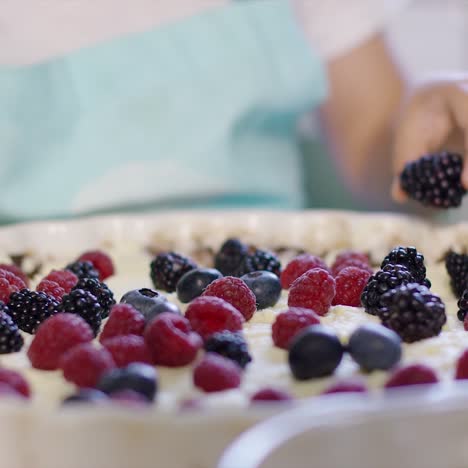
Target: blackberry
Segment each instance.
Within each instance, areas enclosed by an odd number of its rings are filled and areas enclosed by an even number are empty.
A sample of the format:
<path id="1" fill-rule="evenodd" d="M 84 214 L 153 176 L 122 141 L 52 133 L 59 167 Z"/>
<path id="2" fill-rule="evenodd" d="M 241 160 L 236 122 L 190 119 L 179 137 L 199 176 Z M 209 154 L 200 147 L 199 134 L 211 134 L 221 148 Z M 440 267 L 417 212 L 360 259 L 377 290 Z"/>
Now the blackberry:
<path id="1" fill-rule="evenodd" d="M 158 254 L 150 264 L 150 275 L 155 288 L 169 292 L 175 292 L 177 283 L 182 276 L 189 271 L 197 267 L 197 266 L 193 260 L 182 255 L 172 252 Z"/>
<path id="2" fill-rule="evenodd" d="M 431 283 L 426 277 L 426 268 L 424 262 L 424 256 L 418 252 L 416 248 L 412 247 L 401 247 L 401 246 L 393 249 L 384 259 L 381 265 L 381 268 L 389 264 L 396 264 L 401 265 L 407 268 L 413 277 L 414 281 L 423 285 L 429 288 L 431 287 Z"/>
<path id="3" fill-rule="evenodd" d="M 445 264 L 447 272 L 450 278 L 450 282 L 451 288 L 456 297 L 460 298 L 467 287 L 468 289 L 468 255 L 464 254 L 459 254 L 449 250 L 445 257 Z"/>
<path id="4" fill-rule="evenodd" d="M 252 253 L 248 253 L 244 258 L 239 268 L 238 276 L 243 276 L 243 275 L 257 271 L 267 271 L 273 273 L 279 277 L 281 273 L 281 264 L 279 260 L 276 255 L 271 252 L 259 249 L 255 249 Z"/>
<path id="5" fill-rule="evenodd" d="M 27 333 L 34 334 L 41 323 L 51 316 L 56 314 L 59 310 L 59 303 L 52 297 L 42 292 L 31 291 L 27 289 L 23 289 L 11 294 L 8 306 L 8 313 L 19 328 Z"/>
<path id="6" fill-rule="evenodd" d="M 95 268 L 91 262 L 87 261 L 76 261 L 69 264 L 64 268 L 72 272 L 80 279 L 86 278 L 90 278 L 99 279 L 99 272 Z"/>
<path id="7" fill-rule="evenodd" d="M 207 352 L 213 352 L 236 362 L 240 367 L 244 369 L 248 363 L 252 361 L 252 357 L 249 353 L 247 344 L 244 338 L 241 334 L 225 331 L 216 333 L 209 337 L 205 343 L 204 347 Z"/>
<path id="8" fill-rule="evenodd" d="M 463 168 L 463 158 L 458 154 L 443 152 L 445 153 L 427 155 L 415 161 L 407 163 L 400 176 L 400 183 L 402 188 L 409 196 L 425 205 L 440 208 L 449 208 L 461 206 L 462 199 L 466 192 L 461 182 L 461 176 Z"/>
<path id="9" fill-rule="evenodd" d="M 380 313 L 380 317 L 383 325 L 395 331 L 405 342 L 410 343 L 438 335 L 446 321 L 445 306 L 440 297 L 435 295 L 426 287 L 417 283 L 408 283 L 388 292 L 382 296 L 381 301 L 383 308 Z"/>
<path id="10" fill-rule="evenodd" d="M 413 277 L 406 267 L 398 264 L 390 264 L 385 266 L 370 277 L 361 295 L 361 302 L 367 313 L 374 315 L 378 315 L 381 308 L 381 297 L 388 291 L 397 287 L 414 281 Z"/>
<path id="11" fill-rule="evenodd" d="M 102 319 L 102 308 L 98 300 L 91 292 L 81 289 L 74 289 L 68 294 L 63 296 L 59 309 L 60 312 L 76 314 L 82 317 L 90 326 L 93 331 L 95 336 L 98 334 Z"/>
<path id="12" fill-rule="evenodd" d="M 6 354 L 15 352 L 19 351 L 22 347 L 24 343 L 23 338 L 17 326 L 9 314 L 9 309 L 5 304 L 0 302 L 0 354 Z"/>
<path id="13" fill-rule="evenodd" d="M 92 295 L 96 297 L 102 309 L 102 319 L 107 318 L 112 307 L 116 302 L 113 293 L 106 284 L 96 279 L 92 278 L 81 278 L 72 290 L 79 289 L 89 291 Z"/>
<path id="14" fill-rule="evenodd" d="M 234 238 L 232 238 L 225 241 L 216 255 L 214 260 L 215 268 L 225 276 L 238 276 L 239 268 L 244 258 L 248 252 L 247 246 L 239 240 Z"/>
<path id="15" fill-rule="evenodd" d="M 466 289 L 461 296 L 457 303 L 458 309 L 457 315 L 458 319 L 463 323 L 468 312 L 468 289 Z"/>

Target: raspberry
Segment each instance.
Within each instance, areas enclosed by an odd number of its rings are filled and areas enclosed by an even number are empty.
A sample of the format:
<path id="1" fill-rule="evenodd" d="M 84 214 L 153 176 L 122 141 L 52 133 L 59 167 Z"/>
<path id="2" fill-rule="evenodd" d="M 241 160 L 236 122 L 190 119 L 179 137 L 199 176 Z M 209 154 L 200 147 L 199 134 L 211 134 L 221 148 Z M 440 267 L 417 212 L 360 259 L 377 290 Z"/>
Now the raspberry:
<path id="1" fill-rule="evenodd" d="M 74 314 L 63 313 L 59 313 L 45 320 L 39 327 L 27 353 L 33 367 L 42 370 L 54 370 L 59 368 L 59 363 L 62 356 L 66 351 L 79 344 L 92 341 L 93 337 L 93 333 L 89 325 L 80 317 Z"/>
<path id="2" fill-rule="evenodd" d="M 457 364 L 455 375 L 456 380 L 462 380 L 468 379 L 468 349 L 466 349 L 460 356 L 458 359 Z"/>
<path id="3" fill-rule="evenodd" d="M 143 334 L 146 322 L 144 316 L 132 306 L 128 304 L 117 304 L 112 307 L 110 313 L 109 318 L 105 324 L 101 333 L 99 339 L 102 342 L 107 339 L 122 335 L 133 335 L 142 336 Z"/>
<path id="4" fill-rule="evenodd" d="M 292 401 L 293 399 L 292 395 L 286 391 L 269 387 L 266 387 L 254 393 L 250 398 L 251 402 L 276 401 Z"/>
<path id="5" fill-rule="evenodd" d="M 81 316 L 91 327 L 95 336 L 97 336 L 102 320 L 102 308 L 97 298 L 89 292 L 81 289 L 73 289 L 71 292 L 63 297 L 62 302 L 59 307 L 59 312 L 72 313 Z"/>
<path id="6" fill-rule="evenodd" d="M 320 320 L 317 314 L 313 311 L 309 309 L 295 307 L 291 307 L 277 315 L 276 319 L 272 326 L 272 338 L 275 345 L 280 348 L 284 349 L 288 349 L 291 340 L 303 329 L 309 326 L 319 324 Z"/>
<path id="7" fill-rule="evenodd" d="M 79 387 L 88 388 L 94 388 L 103 374 L 116 366 L 111 354 L 105 348 L 98 349 L 91 343 L 83 343 L 72 348 L 63 354 L 60 360 L 60 367 L 66 380 L 73 383 Z"/>
<path id="8" fill-rule="evenodd" d="M 8 369 L 4 368 L 0 368 L 0 383 L 3 384 L 8 385 L 26 398 L 29 398 L 31 394 L 30 386 L 24 377 L 19 373 L 13 370 Z"/>
<path id="9" fill-rule="evenodd" d="M 9 310 L 7 306 L 0 302 L 0 354 L 7 354 L 21 350 L 24 344 L 24 340 L 18 328 L 18 327 L 9 314 Z"/>
<path id="10" fill-rule="evenodd" d="M 155 288 L 169 292 L 174 292 L 178 281 L 185 273 L 197 267 L 197 266 L 193 260 L 182 255 L 172 252 L 158 254 L 151 263 L 150 268 L 150 275 Z"/>
<path id="11" fill-rule="evenodd" d="M 233 306 L 241 313 L 247 322 L 252 317 L 256 310 L 256 298 L 254 294 L 244 281 L 239 278 L 228 276 L 216 280 L 209 284 L 201 296 L 211 296 L 220 298 L 231 304 Z"/>
<path id="12" fill-rule="evenodd" d="M 45 276 L 41 282 L 45 280 L 53 281 L 63 288 L 67 294 L 68 294 L 78 281 L 78 277 L 71 271 L 67 270 L 53 270 L 46 276 Z"/>
<path id="13" fill-rule="evenodd" d="M 154 361 L 157 365 L 161 365 L 169 367 L 179 367 L 187 365 L 193 361 L 202 345 L 202 340 L 199 335 L 191 330 L 190 323 L 186 318 L 170 313 L 163 313 L 158 316 L 150 323 L 145 331 L 145 340 L 151 352 Z"/>
<path id="14" fill-rule="evenodd" d="M 67 265 L 65 269 L 70 271 L 74 273 L 79 279 L 86 278 L 90 278 L 99 279 L 99 273 L 94 267 L 92 263 L 88 261 L 76 261 Z"/>
<path id="15" fill-rule="evenodd" d="M 112 292 L 105 283 L 103 283 L 96 279 L 90 278 L 83 278 L 78 281 L 78 283 L 74 286 L 73 290 L 81 289 L 90 292 L 98 301 L 102 309 L 101 315 L 102 319 L 108 317 L 110 309 L 115 303 L 114 296 Z"/>
<path id="16" fill-rule="evenodd" d="M 135 362 L 150 364 L 153 363 L 149 349 L 144 340 L 143 337 L 134 335 L 121 335 L 102 341 L 103 346 L 110 352 L 118 368 L 124 367 Z"/>
<path id="17" fill-rule="evenodd" d="M 204 347 L 206 351 L 216 353 L 234 361 L 243 369 L 247 366 L 248 363 L 252 361 L 252 358 L 249 352 L 247 344 L 242 334 L 225 331 L 224 332 L 216 333 L 209 337 L 205 343 Z"/>
<path id="18" fill-rule="evenodd" d="M 276 276 L 280 277 L 281 271 L 281 264 L 276 255 L 271 252 L 259 249 L 254 249 L 253 252 L 248 253 L 243 259 L 238 270 L 237 276 L 240 276 L 257 271 L 268 271 L 275 274 Z"/>
<path id="19" fill-rule="evenodd" d="M 347 381 L 343 381 L 335 383 L 330 386 L 323 391 L 321 395 L 340 393 L 367 393 L 368 389 L 364 383 L 358 380 L 349 380 Z"/>
<path id="20" fill-rule="evenodd" d="M 432 206 L 439 208 L 449 208 L 461 206 L 463 196 L 467 193 L 461 182 L 461 176 L 463 169 L 463 157 L 455 153 L 444 152 L 440 153 L 426 155 L 417 160 L 413 161 L 407 163 L 400 176 L 401 187 L 409 196 L 425 205 Z"/>
<path id="21" fill-rule="evenodd" d="M 238 276 L 239 268 L 244 258 L 248 252 L 247 246 L 237 239 L 228 239 L 223 244 L 215 256 L 214 265 L 216 269 L 226 276 Z"/>
<path id="22" fill-rule="evenodd" d="M 366 265 L 369 269 L 369 256 L 361 252 L 347 250 L 339 253 L 336 257 L 331 269 L 332 274 L 335 276 L 338 274 L 341 269 L 347 266 L 356 266 L 360 264 Z"/>
<path id="23" fill-rule="evenodd" d="M 213 353 L 207 353 L 199 364 L 194 368 L 193 375 L 193 382 L 196 387 L 208 393 L 222 391 L 239 387 L 241 382 L 242 370 L 238 365 L 229 359 Z"/>
<path id="24" fill-rule="evenodd" d="M 23 280 L 13 273 L 5 270 L 0 270 L 0 302 L 8 304 L 11 294 L 19 291 L 26 288 L 26 285 Z"/>
<path id="25" fill-rule="evenodd" d="M 335 279 L 325 270 L 316 268 L 308 271 L 295 280 L 290 289 L 288 299 L 288 306 L 293 307 L 301 307 L 313 310 L 320 315 L 324 315 L 328 312 L 335 294 Z"/>
<path id="26" fill-rule="evenodd" d="M 192 301 L 187 308 L 185 315 L 189 321 L 192 328 L 197 333 L 205 340 L 211 335 L 217 332 L 225 331 L 225 330 L 234 332 L 242 330 L 242 326 L 244 322 L 244 318 L 240 312 L 234 307 L 223 299 L 211 296 L 201 296 Z"/>
<path id="27" fill-rule="evenodd" d="M 84 253 L 77 259 L 80 261 L 89 261 L 98 272 L 99 274 L 99 280 L 103 281 L 115 273 L 115 269 L 112 260 L 109 255 L 99 250 L 92 250 Z"/>
<path id="28" fill-rule="evenodd" d="M 38 292 L 42 292 L 60 302 L 62 298 L 66 293 L 65 289 L 64 289 L 56 282 L 44 279 L 37 285 L 36 290 Z"/>
<path id="29" fill-rule="evenodd" d="M 35 333 L 39 325 L 45 320 L 51 316 L 57 314 L 59 309 L 59 303 L 53 298 L 42 292 L 31 291 L 25 289 L 11 294 L 8 307 L 10 315 L 21 330 L 31 334 Z"/>
<path id="30" fill-rule="evenodd" d="M 0 397 L 16 398 L 20 399 L 24 399 L 24 396 L 8 384 L 0 383 Z"/>
<path id="31" fill-rule="evenodd" d="M 398 369 L 394 371 L 385 384 L 385 388 L 389 388 L 422 384 L 432 384 L 438 382 L 438 378 L 433 369 L 425 365 L 419 364 L 412 364 Z"/>
<path id="32" fill-rule="evenodd" d="M 353 266 L 349 266 L 342 269 L 335 279 L 336 285 L 336 294 L 332 303 L 334 305 L 342 305 L 356 307 L 361 307 L 361 295 L 371 275 L 370 272 Z"/>
<path id="33" fill-rule="evenodd" d="M 324 261 L 320 258 L 316 256 L 306 253 L 299 255 L 290 261 L 282 272 L 280 277 L 281 283 L 283 289 L 289 289 L 294 281 L 307 271 L 316 268 L 320 268 L 328 271 L 328 268 Z"/>
<path id="34" fill-rule="evenodd" d="M 22 271 L 22 269 L 17 266 L 13 264 L 0 264 L 0 270 L 4 270 L 14 274 L 18 277 L 24 282 L 26 286 L 29 286 L 29 279 L 27 275 Z"/>
<path id="35" fill-rule="evenodd" d="M 351 267 L 355 267 L 366 271 L 372 274 L 373 270 L 368 263 L 363 262 L 357 259 L 349 259 L 349 260 L 341 262 L 338 266 L 333 267 L 332 270 L 332 274 L 335 278 L 344 268 Z"/>

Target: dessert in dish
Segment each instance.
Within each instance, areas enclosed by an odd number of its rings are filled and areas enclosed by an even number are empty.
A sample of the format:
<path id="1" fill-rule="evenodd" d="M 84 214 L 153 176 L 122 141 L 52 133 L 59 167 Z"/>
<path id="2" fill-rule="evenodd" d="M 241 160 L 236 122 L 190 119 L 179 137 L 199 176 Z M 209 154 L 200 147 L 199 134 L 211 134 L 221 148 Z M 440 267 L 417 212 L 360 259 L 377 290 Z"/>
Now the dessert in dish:
<path id="1" fill-rule="evenodd" d="M 381 391 L 385 387 L 416 383 L 449 382 L 466 376 L 463 353 L 468 344 L 463 322 L 467 311 L 465 287 L 467 256 L 453 252 L 426 260 L 417 249 L 399 245 L 379 256 L 363 243 L 361 251 L 338 248 L 321 255 L 291 246 L 270 251 L 271 245 L 248 245 L 240 236 L 218 244 L 212 250 L 178 249 L 159 243 L 150 251 L 147 244 L 116 243 L 106 248 L 107 254 L 96 252 L 49 255 L 30 280 L 12 266 L 0 267 L 4 284 L 2 318 L 11 320 L 2 328 L 13 337 L 0 359 L 3 368 L 20 372 L 28 384 L 33 403 L 57 406 L 63 401 L 102 401 L 114 393 L 117 404 L 136 399 L 164 409 L 192 407 L 245 407 L 259 400 L 296 400 L 337 391 Z M 138 391 L 141 379 L 151 387 L 148 393 Z M 66 334 L 75 326 L 84 330 L 67 339 Z M 134 368 L 130 366 L 136 362 L 148 365 Z M 148 376 L 148 366 L 158 371 Z"/>

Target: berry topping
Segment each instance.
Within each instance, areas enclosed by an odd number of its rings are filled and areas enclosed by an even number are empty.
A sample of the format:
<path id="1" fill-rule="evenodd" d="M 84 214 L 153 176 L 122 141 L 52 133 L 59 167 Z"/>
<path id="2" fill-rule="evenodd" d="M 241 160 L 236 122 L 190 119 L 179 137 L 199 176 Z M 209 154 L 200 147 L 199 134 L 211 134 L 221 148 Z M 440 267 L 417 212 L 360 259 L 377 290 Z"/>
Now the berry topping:
<path id="1" fill-rule="evenodd" d="M 457 316 L 460 321 L 464 322 L 468 312 L 468 289 L 466 289 L 462 294 L 460 298 L 457 303 L 458 309 Z"/>
<path id="2" fill-rule="evenodd" d="M 216 254 L 214 262 L 216 269 L 226 276 L 238 276 L 239 269 L 242 262 L 248 251 L 247 246 L 237 239 L 227 239 Z"/>
<path id="3" fill-rule="evenodd" d="M 228 276 L 216 280 L 209 285 L 204 291 L 203 296 L 209 296 L 221 298 L 236 308 L 243 316 L 246 321 L 252 317 L 256 310 L 256 297 L 244 281 L 236 277 Z"/>
<path id="4" fill-rule="evenodd" d="M 281 284 L 283 289 L 289 289 L 294 281 L 307 271 L 317 268 L 328 270 L 326 263 L 320 258 L 316 256 L 306 253 L 297 256 L 291 260 L 281 274 Z"/>
<path id="5" fill-rule="evenodd" d="M 59 307 L 59 311 L 67 313 L 76 314 L 82 317 L 91 327 L 95 336 L 98 334 L 102 319 L 102 308 L 97 298 L 88 291 L 81 289 L 73 289 L 71 292 L 63 297 L 62 302 Z"/>
<path id="6" fill-rule="evenodd" d="M 92 341 L 93 337 L 93 333 L 89 325 L 80 317 L 74 314 L 69 314 L 59 313 L 45 320 L 39 327 L 27 353 L 33 367 L 38 369 L 47 370 L 53 370 L 58 369 L 60 360 L 64 353 L 75 346 L 84 343 Z"/>
<path id="7" fill-rule="evenodd" d="M 25 289 L 11 294 L 8 306 L 9 312 L 8 312 L 20 329 L 30 334 L 34 334 L 41 323 L 48 318 L 56 314 L 59 310 L 59 303 L 53 297 L 49 296 L 42 292 L 37 292 Z"/>
<path id="8" fill-rule="evenodd" d="M 361 302 L 366 312 L 372 315 L 378 315 L 381 308 L 381 298 L 383 294 L 401 285 L 404 285 L 414 281 L 413 277 L 406 267 L 399 265 L 386 265 L 383 269 L 378 271 L 373 275 L 369 279 L 366 286 L 364 288 L 361 297 Z"/>
<path id="9" fill-rule="evenodd" d="M 276 255 L 269 251 L 258 249 L 254 249 L 253 252 L 249 252 L 243 259 L 240 265 L 237 276 L 241 276 L 256 271 L 269 271 L 279 277 L 281 273 L 281 264 Z"/>
<path id="10" fill-rule="evenodd" d="M 191 330 L 190 322 L 184 317 L 169 313 L 164 313 L 155 318 L 147 327 L 145 331 L 145 339 L 154 361 L 158 365 L 173 367 L 185 366 L 193 361 L 202 345 L 202 340 L 199 335 Z"/>
<path id="11" fill-rule="evenodd" d="M 91 251 L 88 251 L 84 253 L 79 257 L 78 261 L 86 261 L 90 262 L 93 266 L 99 273 L 99 280 L 103 281 L 115 273 L 115 269 L 112 260 L 109 255 L 99 250 L 95 250 Z"/>
<path id="12" fill-rule="evenodd" d="M 361 295 L 371 275 L 369 271 L 352 266 L 342 268 L 335 278 L 336 286 L 336 294 L 332 303 L 334 305 L 342 305 L 356 307 L 361 306 Z"/>
<path id="13" fill-rule="evenodd" d="M 82 404 L 103 403 L 108 401 L 108 396 L 104 393 L 100 391 L 95 389 L 85 388 L 80 388 L 76 393 L 64 399 L 63 403 L 64 405 L 75 404 Z"/>
<path id="14" fill-rule="evenodd" d="M 96 386 L 101 376 L 108 371 L 115 368 L 115 363 L 110 353 L 104 348 L 98 349 L 90 343 L 83 343 L 72 348 L 62 355 L 60 362 L 60 367 L 66 380 L 73 383 L 79 387 L 92 388 Z"/>
<path id="15" fill-rule="evenodd" d="M 132 306 L 141 313 L 145 317 L 146 323 L 148 323 L 159 314 L 166 312 L 171 312 L 180 315 L 181 313 L 178 307 L 174 304 L 168 301 L 164 296 L 153 290 L 148 288 L 141 288 L 143 289 L 133 290 L 128 292 L 122 297 L 120 302 L 128 304 Z"/>
<path id="16" fill-rule="evenodd" d="M 8 398 L 19 399 L 23 400 L 26 398 L 24 396 L 8 384 L 0 383 L 0 397 L 4 397 Z"/>
<path id="17" fill-rule="evenodd" d="M 455 377 L 458 380 L 464 380 L 468 379 L 468 350 L 465 350 L 460 356 L 458 359 L 456 368 Z"/>
<path id="18" fill-rule="evenodd" d="M 8 369 L 4 368 L 0 368 L 0 383 L 3 384 L 8 385 L 26 398 L 29 398 L 31 394 L 30 386 L 24 377 L 19 373 L 13 370 Z"/>
<path id="19" fill-rule="evenodd" d="M 124 368 L 114 369 L 104 374 L 101 378 L 98 385 L 98 389 L 111 396 L 115 393 L 127 390 L 132 390 L 144 396 L 149 401 L 153 401 L 157 391 L 158 385 L 156 369 L 150 365 L 139 363 L 133 363 Z"/>
<path id="20" fill-rule="evenodd" d="M 264 271 L 257 271 L 255 272 L 249 273 L 241 277 L 254 294 L 256 299 L 256 309 L 261 310 L 269 307 L 273 307 L 277 303 L 281 296 L 282 287 L 278 276 L 270 272 Z"/>
<path id="21" fill-rule="evenodd" d="M 293 307 L 299 307 L 313 310 L 320 315 L 324 315 L 328 312 L 335 294 L 335 281 L 328 271 L 321 269 L 313 269 L 308 271 L 295 280 L 290 289 L 288 299 L 288 306 Z"/>
<path id="22" fill-rule="evenodd" d="M 413 277 L 414 281 L 423 285 L 429 288 L 431 287 L 430 281 L 426 279 L 426 269 L 424 261 L 424 256 L 417 251 L 415 247 L 396 247 L 385 257 L 381 265 L 382 270 L 387 265 L 401 265 L 407 268 L 410 273 Z"/>
<path id="23" fill-rule="evenodd" d="M 11 294 L 19 291 L 26 288 L 26 285 L 22 279 L 15 274 L 5 270 L 0 270 L 0 302 L 8 304 Z"/>
<path id="24" fill-rule="evenodd" d="M 438 378 L 433 369 L 425 365 L 419 364 L 408 365 L 408 366 L 396 369 L 389 378 L 385 384 L 385 388 L 390 388 L 423 384 L 432 384 L 438 382 Z"/>
<path id="25" fill-rule="evenodd" d="M 197 267 L 197 266 L 193 260 L 189 258 L 173 252 L 168 252 L 157 255 L 151 263 L 150 268 L 150 275 L 155 288 L 169 292 L 174 292 L 176 289 L 176 285 L 182 276 L 189 271 Z"/>
<path id="26" fill-rule="evenodd" d="M 447 152 L 442 153 L 426 155 L 417 160 L 409 162 L 406 165 L 400 176 L 400 183 L 402 188 L 409 196 L 425 205 L 441 208 L 449 208 L 461 206 L 462 199 L 466 192 L 461 181 L 461 176 L 463 168 L 463 159 L 461 155 Z"/>
<path id="27" fill-rule="evenodd" d="M 353 380 L 345 380 L 334 383 L 323 391 L 322 394 L 323 395 L 341 393 L 367 393 L 368 391 L 367 387 L 364 382 L 357 379 Z"/>
<path id="28" fill-rule="evenodd" d="M 67 265 L 65 269 L 70 271 L 76 275 L 79 279 L 86 278 L 90 278 L 99 279 L 99 273 L 94 267 L 92 263 L 88 261 L 76 261 Z"/>
<path id="29" fill-rule="evenodd" d="M 302 330 L 308 327 L 308 326 L 320 324 L 320 320 L 318 315 L 310 309 L 292 307 L 277 315 L 276 319 L 272 326 L 272 338 L 275 345 L 280 348 L 284 349 L 288 349 L 291 340 Z"/>
<path id="30" fill-rule="evenodd" d="M 344 251 L 337 255 L 331 269 L 333 276 L 337 276 L 342 269 L 350 266 L 354 266 L 359 267 L 363 269 L 368 270 L 372 273 L 369 264 L 369 259 L 368 255 L 361 252 L 348 250 Z"/>
<path id="31" fill-rule="evenodd" d="M 464 290 L 468 288 L 468 255 L 464 254 L 459 254 L 449 250 L 445 257 L 445 264 L 447 272 L 450 278 L 450 284 L 453 292 L 457 298 L 461 297 L 464 291 Z"/>
<path id="32" fill-rule="evenodd" d="M 129 304 L 117 304 L 112 307 L 110 313 L 109 318 L 105 324 L 101 333 L 98 339 L 102 342 L 107 339 L 122 335 L 133 335 L 142 336 L 145 328 L 145 319 L 142 314 Z"/>
<path id="33" fill-rule="evenodd" d="M 400 338 L 396 333 L 381 325 L 368 323 L 357 328 L 351 335 L 348 344 L 347 349 L 351 356 L 364 371 L 368 372 L 376 370 L 387 370 L 393 367 L 400 361 L 402 352 Z"/>
<path id="34" fill-rule="evenodd" d="M 405 342 L 409 343 L 438 335 L 446 321 L 445 306 L 440 297 L 433 294 L 426 287 L 416 283 L 410 283 L 390 291 L 381 297 L 381 302 L 383 306 L 379 314 L 383 325 L 395 331 Z"/>
<path id="35" fill-rule="evenodd" d="M 195 386 L 205 392 L 215 392 L 222 391 L 239 387 L 241 382 L 242 372 L 241 368 L 231 360 L 214 353 L 207 353 L 204 357 L 202 361 L 197 364 L 193 372 L 193 381 Z"/>
<path id="36" fill-rule="evenodd" d="M 332 374 L 340 363 L 344 352 L 342 345 L 336 334 L 327 328 L 320 325 L 313 325 L 302 330 L 292 341 L 289 348 L 288 360 L 290 368 L 294 377 L 298 380 L 305 380 L 327 376 Z"/>
<path id="37" fill-rule="evenodd" d="M 62 298 L 66 293 L 65 289 L 61 287 L 58 283 L 45 279 L 43 279 L 37 286 L 36 290 L 39 292 L 42 292 L 49 296 L 53 298 L 58 302 L 60 302 Z"/>
<path id="38" fill-rule="evenodd" d="M 114 296 L 112 292 L 107 285 L 103 283 L 96 279 L 90 278 L 83 278 L 78 281 L 73 290 L 81 289 L 90 292 L 98 301 L 100 305 L 102 310 L 101 317 L 104 318 L 108 317 L 111 307 L 115 304 Z"/>
<path id="39" fill-rule="evenodd" d="M 234 332 L 242 330 L 244 319 L 241 313 L 229 303 L 220 298 L 211 296 L 202 296 L 192 301 L 187 308 L 185 315 L 189 321 L 193 330 L 196 332 L 205 340 L 214 333 L 222 331 L 230 331 Z"/>
<path id="40" fill-rule="evenodd" d="M 29 285 L 29 279 L 27 275 L 25 274 L 21 268 L 13 264 L 0 264 L 0 270 L 4 270 L 14 274 L 18 277 L 25 283 L 26 287 L 30 286 Z"/>
<path id="41" fill-rule="evenodd" d="M 247 364 L 253 360 L 249 352 L 247 344 L 241 333 L 234 333 L 227 331 L 216 333 L 209 337 L 205 343 L 204 347 L 207 352 L 215 353 L 232 360 L 238 364 L 243 370 L 247 365 Z"/>
<path id="42" fill-rule="evenodd" d="M 117 367 L 125 367 L 132 363 L 137 362 L 149 364 L 152 364 L 151 353 L 142 336 L 132 335 L 120 335 L 103 341 L 102 342 L 103 346 L 110 352 Z"/>
<path id="43" fill-rule="evenodd" d="M 64 269 L 66 270 L 52 270 L 48 275 L 44 277 L 42 281 L 47 280 L 52 281 L 58 284 L 64 289 L 66 293 L 69 293 L 74 286 L 75 286 L 78 281 L 79 277 L 71 271 Z"/>
<path id="44" fill-rule="evenodd" d="M 143 395 L 132 390 L 120 390 L 122 391 L 113 392 L 111 396 L 111 403 L 117 403 L 124 406 L 129 407 L 137 407 L 146 406 L 150 404 L 147 398 L 143 396 Z"/>
<path id="45" fill-rule="evenodd" d="M 11 317 L 10 318 L 8 307 L 2 303 L 0 303 L 0 354 L 7 354 L 19 351 L 23 347 L 24 341 L 18 327 Z"/>
<path id="46" fill-rule="evenodd" d="M 210 268 L 197 268 L 189 271 L 181 277 L 176 286 L 177 296 L 180 302 L 184 303 L 188 303 L 201 295 L 209 284 L 223 276 L 218 270 Z"/>
<path id="47" fill-rule="evenodd" d="M 256 402 L 275 401 L 281 401 L 285 402 L 293 400 L 293 396 L 288 392 L 280 389 L 267 387 L 259 390 L 251 396 L 251 402 L 256 403 Z"/>

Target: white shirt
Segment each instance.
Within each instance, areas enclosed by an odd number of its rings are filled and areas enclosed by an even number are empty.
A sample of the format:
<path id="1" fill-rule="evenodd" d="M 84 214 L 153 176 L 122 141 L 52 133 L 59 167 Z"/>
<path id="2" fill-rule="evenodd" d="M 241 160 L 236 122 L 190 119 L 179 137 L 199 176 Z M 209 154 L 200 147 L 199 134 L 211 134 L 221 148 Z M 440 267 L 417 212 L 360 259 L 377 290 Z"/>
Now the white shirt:
<path id="1" fill-rule="evenodd" d="M 42 61 L 71 52 L 80 48 L 123 35 L 146 30 L 213 8 L 226 4 L 229 0 L 2 0 L 2 6 L 0 10 L 0 64 L 22 64 Z M 382 30 L 392 14 L 405 0 L 290 0 L 293 4 L 306 35 L 317 52 L 327 60 L 351 49 L 372 35 Z M 277 1 L 275 0 L 256 0 L 260 1 Z"/>

